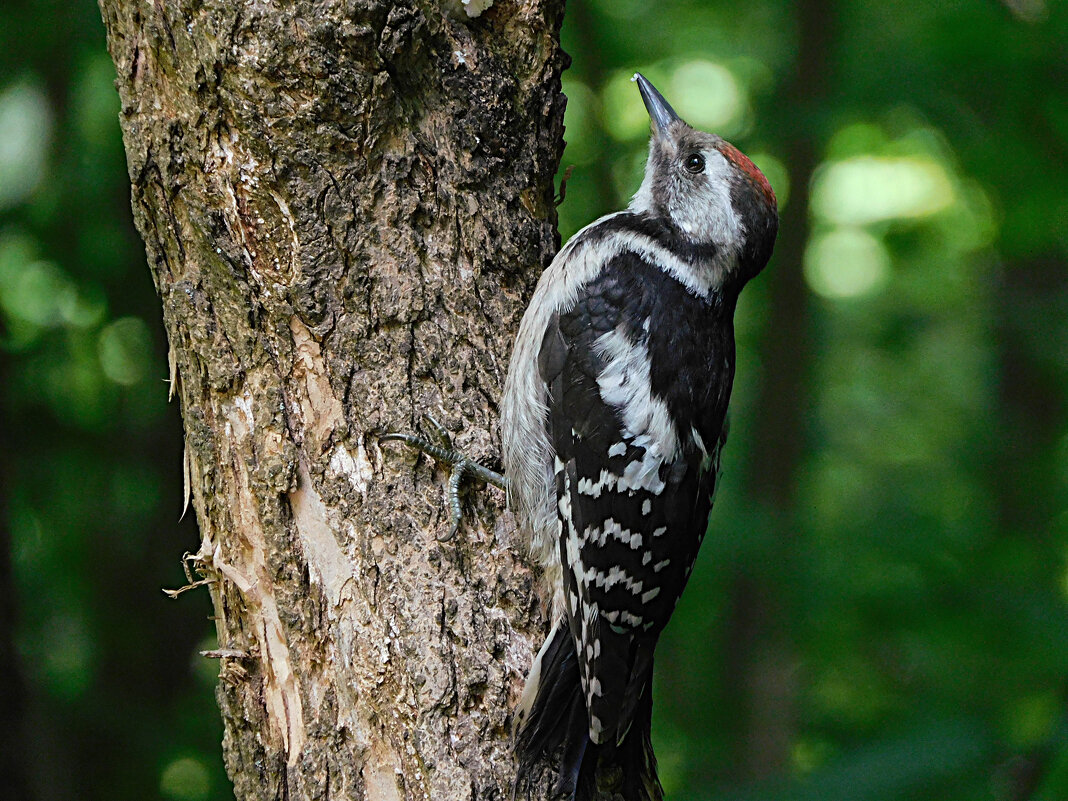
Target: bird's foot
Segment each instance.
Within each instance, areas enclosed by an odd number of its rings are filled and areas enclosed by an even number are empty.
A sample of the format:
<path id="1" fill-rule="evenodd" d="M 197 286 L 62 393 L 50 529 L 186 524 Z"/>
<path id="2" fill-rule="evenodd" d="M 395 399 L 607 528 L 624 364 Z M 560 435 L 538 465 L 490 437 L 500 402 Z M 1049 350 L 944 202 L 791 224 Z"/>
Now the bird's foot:
<path id="1" fill-rule="evenodd" d="M 449 541 L 458 531 L 462 516 L 459 494 L 460 484 L 465 476 L 472 476 L 503 489 L 507 489 L 507 479 L 501 474 L 490 469 L 471 459 L 453 448 L 450 435 L 435 419 L 428 415 L 424 415 L 425 422 L 436 442 L 424 437 L 401 433 L 389 433 L 382 436 L 379 441 L 399 441 L 425 453 L 441 463 L 448 465 L 451 469 L 448 485 L 448 495 L 451 519 L 451 525 L 448 534 L 438 541 Z"/>

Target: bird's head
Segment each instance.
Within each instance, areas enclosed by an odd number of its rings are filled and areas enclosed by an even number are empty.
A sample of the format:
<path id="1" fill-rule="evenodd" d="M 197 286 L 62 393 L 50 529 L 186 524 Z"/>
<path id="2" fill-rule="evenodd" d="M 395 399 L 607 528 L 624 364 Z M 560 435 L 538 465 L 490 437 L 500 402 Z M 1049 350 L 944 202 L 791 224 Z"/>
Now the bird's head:
<path id="1" fill-rule="evenodd" d="M 769 182 L 749 158 L 721 137 L 695 129 L 682 120 L 652 84 L 639 73 L 635 78 L 652 123 L 652 134 L 643 183 L 631 202 L 630 209 L 635 212 L 649 214 L 666 225 L 689 245 L 711 250 L 732 276 L 743 283 L 763 269 L 771 254 L 778 226 L 777 201 Z"/>

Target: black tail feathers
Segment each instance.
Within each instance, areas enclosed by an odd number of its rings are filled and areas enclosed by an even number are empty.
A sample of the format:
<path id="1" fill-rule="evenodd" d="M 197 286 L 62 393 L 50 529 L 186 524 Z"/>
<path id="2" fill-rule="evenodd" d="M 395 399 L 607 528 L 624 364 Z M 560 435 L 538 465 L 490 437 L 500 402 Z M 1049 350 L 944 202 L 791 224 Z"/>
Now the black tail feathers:
<path id="1" fill-rule="evenodd" d="M 634 709 L 631 725 L 620 743 L 609 742 L 599 745 L 592 743 L 588 733 L 588 716 L 581 687 L 577 654 L 566 623 L 561 622 L 556 625 L 535 661 L 517 714 L 515 748 L 520 768 L 515 787 L 529 786 L 539 765 L 551 758 L 559 761 L 553 797 L 570 801 L 604 801 L 621 798 L 625 801 L 662 801 L 663 796 L 650 736 L 652 705 L 651 683 L 652 665 L 650 660 L 642 691 Z"/>

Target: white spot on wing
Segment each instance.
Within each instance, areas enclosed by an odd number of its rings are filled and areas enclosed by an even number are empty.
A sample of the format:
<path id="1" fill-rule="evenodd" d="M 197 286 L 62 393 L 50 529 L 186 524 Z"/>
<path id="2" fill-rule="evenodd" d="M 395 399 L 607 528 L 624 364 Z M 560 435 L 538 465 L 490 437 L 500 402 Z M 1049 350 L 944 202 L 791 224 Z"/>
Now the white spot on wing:
<path id="1" fill-rule="evenodd" d="M 702 437 L 695 427 L 691 426 L 691 436 L 695 444 L 702 453 L 704 457 L 708 457 L 708 452 Z"/>
<path id="2" fill-rule="evenodd" d="M 602 727 L 603 729 L 601 722 L 597 716 L 591 714 L 590 719 L 590 726 L 589 730 L 590 738 L 594 743 L 601 743 Z"/>
<path id="3" fill-rule="evenodd" d="M 631 530 L 623 528 L 620 523 L 609 517 L 605 522 L 599 541 L 600 546 L 606 543 L 609 536 L 616 540 L 628 545 L 632 549 L 636 550 L 642 548 L 642 537 L 640 532 L 632 532 Z"/>
<path id="4" fill-rule="evenodd" d="M 633 579 L 622 567 L 615 565 L 610 568 L 607 574 L 593 567 L 587 569 L 583 577 L 584 584 L 608 591 L 617 585 L 621 585 L 634 595 L 639 595 L 643 588 L 643 581 Z"/>
<path id="5" fill-rule="evenodd" d="M 620 610 L 620 620 L 625 624 L 635 628 L 642 624 L 642 617 L 633 614 L 625 610 Z"/>
<path id="6" fill-rule="evenodd" d="M 610 491 L 614 490 L 620 478 L 609 471 L 602 469 L 596 483 L 592 479 L 584 478 L 578 480 L 577 491 L 581 494 L 595 498 L 599 498 L 604 490 Z"/>

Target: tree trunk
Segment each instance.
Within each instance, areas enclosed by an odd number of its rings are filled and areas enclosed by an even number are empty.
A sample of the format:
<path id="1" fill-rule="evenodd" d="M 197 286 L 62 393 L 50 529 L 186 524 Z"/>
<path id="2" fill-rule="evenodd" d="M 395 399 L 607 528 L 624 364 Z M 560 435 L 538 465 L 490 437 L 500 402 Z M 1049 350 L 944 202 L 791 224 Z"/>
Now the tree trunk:
<path id="1" fill-rule="evenodd" d="M 379 447 L 378 434 L 412 428 L 426 412 L 445 424 L 468 454 L 491 462 L 498 457 L 497 404 L 522 306 L 557 246 L 552 180 L 562 148 L 559 29 L 563 0 L 384 3 L 377 0 L 170 0 L 100 0 L 117 71 L 134 209 L 160 296 L 170 346 L 171 388 L 180 398 L 185 425 L 187 482 L 203 540 L 192 562 L 206 579 L 214 602 L 221 668 L 217 695 L 225 723 L 224 757 L 239 798 L 461 799 L 507 797 L 514 771 L 509 742 L 509 717 L 543 625 L 523 545 L 497 491 L 470 495 L 477 512 L 451 541 L 439 542 L 449 528 L 441 470 L 401 448 Z"/>

